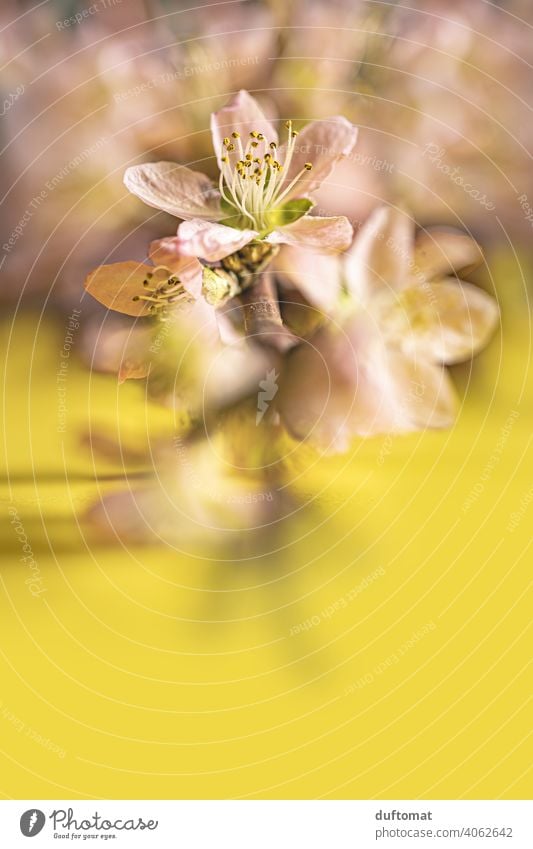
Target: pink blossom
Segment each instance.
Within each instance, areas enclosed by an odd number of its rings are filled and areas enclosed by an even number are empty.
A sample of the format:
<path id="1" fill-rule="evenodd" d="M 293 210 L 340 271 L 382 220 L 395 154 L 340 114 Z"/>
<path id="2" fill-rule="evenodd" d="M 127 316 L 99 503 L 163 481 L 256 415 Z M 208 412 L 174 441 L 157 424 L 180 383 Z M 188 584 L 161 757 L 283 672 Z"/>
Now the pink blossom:
<path id="1" fill-rule="evenodd" d="M 341 116 L 310 123 L 298 134 L 290 121 L 286 121 L 287 141 L 280 145 L 275 127 L 265 116 L 256 100 L 242 89 L 227 105 L 212 115 L 211 124 L 214 148 L 220 171 L 218 187 L 205 175 L 178 164 L 162 162 L 129 167 L 123 180 L 128 189 L 149 205 L 183 219 L 175 238 L 176 249 L 180 254 L 215 262 L 233 253 L 252 241 L 260 239 L 275 244 L 287 243 L 313 247 L 327 252 L 339 252 L 349 247 L 353 229 L 345 217 L 327 218 L 309 215 L 314 204 L 310 196 L 328 176 L 336 163 L 350 154 L 356 142 L 357 129 Z"/>
<path id="2" fill-rule="evenodd" d="M 456 414 L 455 392 L 444 365 L 467 360 L 485 345 L 498 320 L 499 312 L 495 301 L 479 288 L 450 276 L 456 270 L 478 265 L 482 258 L 478 245 L 464 234 L 444 229 L 426 230 L 414 238 L 414 227 L 408 215 L 391 207 L 381 207 L 365 223 L 349 252 L 333 261 L 337 270 L 318 280 L 312 256 L 301 254 L 296 281 L 301 286 L 308 268 L 307 292 L 324 289 L 321 297 L 326 300 L 333 318 L 289 355 L 279 394 L 278 408 L 290 432 L 299 439 L 308 439 L 326 451 L 346 451 L 353 436 L 370 436 L 386 432 L 404 432 L 451 426 Z"/>

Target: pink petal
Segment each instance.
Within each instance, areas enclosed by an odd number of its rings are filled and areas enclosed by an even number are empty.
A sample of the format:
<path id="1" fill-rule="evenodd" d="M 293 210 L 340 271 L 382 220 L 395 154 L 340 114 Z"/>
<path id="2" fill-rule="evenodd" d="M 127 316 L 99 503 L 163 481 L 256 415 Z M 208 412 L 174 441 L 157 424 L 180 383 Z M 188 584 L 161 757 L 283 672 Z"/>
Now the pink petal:
<path id="1" fill-rule="evenodd" d="M 195 219 L 183 222 L 179 227 L 177 237 L 178 249 L 182 255 L 202 258 L 211 261 L 217 261 L 239 250 L 259 235 L 256 231 L 248 230 L 239 230 L 223 225 Z"/>
<path id="2" fill-rule="evenodd" d="M 409 430 L 420 431 L 428 429 L 442 429 L 453 426 L 457 411 L 457 399 L 455 390 L 446 369 L 428 362 L 421 357 L 406 356 L 389 349 L 391 376 L 394 381 L 397 406 L 399 411 L 399 430 Z"/>
<path id="3" fill-rule="evenodd" d="M 480 264 L 483 260 L 483 255 L 481 249 L 474 239 L 459 231 L 441 228 L 431 228 L 418 234 L 415 242 L 414 255 L 414 266 L 411 272 L 414 283 L 422 279 L 428 281 L 440 278 L 452 272 L 468 271 Z"/>
<path id="4" fill-rule="evenodd" d="M 211 127 L 214 149 L 219 165 L 221 157 L 224 153 L 223 141 L 224 137 L 231 137 L 231 133 L 235 131 L 239 133 L 244 148 L 250 139 L 250 132 L 256 131 L 265 136 L 265 142 L 263 146 L 266 151 L 270 142 L 277 142 L 278 138 L 277 133 L 272 124 L 265 116 L 257 101 L 246 90 L 242 90 L 232 97 L 227 105 L 211 115 Z M 262 152 L 261 145 L 256 150 Z"/>
<path id="5" fill-rule="evenodd" d="M 343 117 L 333 117 L 329 119 L 311 122 L 300 131 L 296 140 L 296 144 L 286 177 L 285 184 L 288 185 L 304 168 L 306 162 L 312 163 L 312 169 L 304 172 L 290 193 L 288 197 L 304 195 L 315 190 L 331 172 L 338 161 L 350 155 L 356 143 L 358 129 Z M 278 158 L 282 164 L 286 161 L 287 148 L 284 144 L 280 149 Z"/>
<path id="6" fill-rule="evenodd" d="M 325 217 L 306 215 L 295 222 L 276 230 L 267 237 L 266 241 L 276 244 L 286 244 L 298 247 L 308 248 L 329 253 L 337 253 L 345 250 L 351 245 L 353 234 L 353 227 L 345 216 L 331 217 Z"/>
<path id="7" fill-rule="evenodd" d="M 203 267 L 196 257 L 184 255 L 180 252 L 180 243 L 178 237 L 166 237 L 151 242 L 149 249 L 149 255 L 154 265 L 163 265 L 177 275 L 186 290 L 196 298 L 200 297 L 202 288 L 202 279 Z"/>
<path id="8" fill-rule="evenodd" d="M 220 207 L 220 195 L 210 179 L 202 173 L 193 171 L 176 163 L 168 162 L 158 162 L 129 167 L 124 174 L 124 182 L 129 191 L 151 206 L 183 219 L 202 218 L 217 220 L 223 216 Z"/>
<path id="9" fill-rule="evenodd" d="M 392 386 L 394 382 L 387 367 L 387 349 L 364 315 L 356 318 L 344 328 L 332 324 L 318 331 L 308 344 L 301 345 L 289 358 L 278 398 L 278 407 L 283 420 L 291 433 L 298 438 L 307 440 L 327 453 L 347 450 L 354 435 L 367 436 L 398 429 L 395 393 Z"/>
<path id="10" fill-rule="evenodd" d="M 132 316 L 142 316 L 148 314 L 149 303 L 143 300 L 133 300 L 139 296 L 146 293 L 144 282 L 153 270 L 152 266 L 133 261 L 123 262 L 100 266 L 90 273 L 85 280 L 85 289 L 98 301 L 110 309 Z"/>
<path id="11" fill-rule="evenodd" d="M 105 325 L 95 336 L 91 335 L 85 340 L 84 355 L 91 369 L 96 371 L 118 374 L 120 383 L 129 378 L 143 378 L 148 374 L 150 361 L 148 355 L 148 350 L 153 341 L 154 327 L 151 323 L 136 323 L 130 326 L 112 326 L 108 329 L 108 318 Z"/>
<path id="12" fill-rule="evenodd" d="M 432 362 L 452 364 L 469 359 L 485 345 L 494 331 L 499 319 L 499 311 L 496 301 L 482 290 L 468 283 L 460 283 L 453 278 L 441 282 L 427 283 L 403 291 L 387 315 L 384 311 L 382 320 L 389 325 L 399 345 L 405 350 L 418 355 Z"/>
<path id="13" fill-rule="evenodd" d="M 377 294 L 397 290 L 408 284 L 409 269 L 413 266 L 413 246 L 414 224 L 406 213 L 392 207 L 380 207 L 370 216 L 357 234 L 352 247 L 346 255 L 345 268 L 347 285 L 354 296 L 364 303 Z"/>
<path id="14" fill-rule="evenodd" d="M 308 303 L 327 313 L 332 311 L 337 304 L 340 292 L 341 282 L 341 265 L 339 259 L 333 255 L 287 246 L 280 253 L 276 261 L 276 267 L 304 296 Z"/>
<path id="15" fill-rule="evenodd" d="M 354 436 L 367 437 L 385 433 L 399 433 L 452 425 L 455 414 L 455 394 L 445 370 L 409 356 L 388 346 L 376 327 L 364 313 L 360 313 L 341 328 L 332 325 L 319 331 L 308 344 L 302 344 L 288 359 L 277 403 L 282 418 L 291 433 L 298 438 L 307 440 L 327 453 L 347 450 Z"/>

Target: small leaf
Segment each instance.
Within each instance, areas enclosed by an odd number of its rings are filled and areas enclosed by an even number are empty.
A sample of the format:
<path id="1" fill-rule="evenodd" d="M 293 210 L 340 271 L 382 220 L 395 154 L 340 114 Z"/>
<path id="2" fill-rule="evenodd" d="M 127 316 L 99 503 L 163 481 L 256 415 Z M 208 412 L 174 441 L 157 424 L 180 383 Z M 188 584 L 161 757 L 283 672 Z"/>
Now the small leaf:
<path id="1" fill-rule="evenodd" d="M 267 226 L 266 233 L 270 232 L 275 229 L 291 224 L 298 220 L 313 208 L 314 202 L 306 197 L 299 199 L 292 199 L 287 201 L 279 207 L 268 213 L 267 218 Z"/>
<path id="2" fill-rule="evenodd" d="M 100 266 L 88 275 L 85 282 L 85 288 L 93 297 L 105 306 L 118 312 L 132 316 L 143 316 L 148 314 L 149 302 L 136 299 L 146 293 L 144 282 L 153 271 L 153 267 L 133 261 L 128 261 Z"/>

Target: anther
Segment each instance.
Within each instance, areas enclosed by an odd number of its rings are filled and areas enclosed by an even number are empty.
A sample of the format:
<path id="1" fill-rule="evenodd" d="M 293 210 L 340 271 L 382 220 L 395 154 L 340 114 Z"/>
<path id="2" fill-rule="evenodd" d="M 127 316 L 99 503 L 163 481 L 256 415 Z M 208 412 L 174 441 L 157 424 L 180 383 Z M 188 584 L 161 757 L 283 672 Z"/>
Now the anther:
<path id="1" fill-rule="evenodd" d="M 240 138 L 240 133 L 236 132 L 238 131 L 233 131 L 235 132 L 232 132 L 232 136 L 235 140 L 236 139 Z"/>
<path id="2" fill-rule="evenodd" d="M 312 163 L 308 162 L 304 164 L 304 166 L 306 170 L 310 171 L 311 170 L 313 166 Z"/>

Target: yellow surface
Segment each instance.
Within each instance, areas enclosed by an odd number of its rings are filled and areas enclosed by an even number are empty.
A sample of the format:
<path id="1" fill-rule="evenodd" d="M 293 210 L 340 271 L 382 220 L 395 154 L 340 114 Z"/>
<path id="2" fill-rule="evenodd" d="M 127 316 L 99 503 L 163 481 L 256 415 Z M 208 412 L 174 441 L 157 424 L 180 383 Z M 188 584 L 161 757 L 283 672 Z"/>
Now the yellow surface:
<path id="1" fill-rule="evenodd" d="M 464 403 L 456 428 L 450 432 L 357 443 L 351 456 L 323 461 L 307 472 L 305 450 L 293 462 L 303 473 L 298 486 L 303 497 L 322 491 L 314 507 L 305 509 L 280 541 L 281 553 L 274 559 L 244 563 L 212 562 L 156 547 L 97 545 L 76 519 L 101 490 L 121 488 L 121 467 L 111 461 L 94 461 L 79 432 L 103 426 L 108 434 L 142 444 L 149 421 L 152 433 L 170 431 L 168 415 L 154 406 L 145 408 L 141 387 L 90 374 L 71 360 L 67 386 L 67 430 L 58 435 L 55 375 L 65 330 L 26 316 L 2 327 L 6 374 L 8 482 L 3 491 L 3 548 L 9 553 L 1 569 L 0 716 L 0 793 L 14 798 L 315 798 L 523 798 L 529 796 L 525 739 L 528 729 L 526 658 L 528 555 L 533 506 L 526 506 L 515 530 L 507 527 L 531 487 L 531 456 L 526 454 L 531 422 L 531 393 L 525 397 L 530 354 L 526 309 L 511 309 L 507 327 L 470 371 L 458 368 L 455 375 Z M 16 509 L 38 564 L 46 592 L 33 598 L 24 582 L 28 574 L 7 508 Z M 479 494 L 465 507 L 473 487 Z M 513 417 L 505 438 L 500 430 Z"/>

